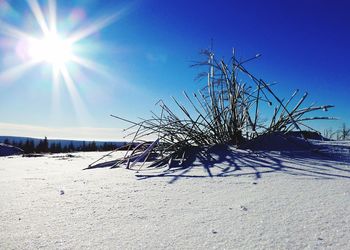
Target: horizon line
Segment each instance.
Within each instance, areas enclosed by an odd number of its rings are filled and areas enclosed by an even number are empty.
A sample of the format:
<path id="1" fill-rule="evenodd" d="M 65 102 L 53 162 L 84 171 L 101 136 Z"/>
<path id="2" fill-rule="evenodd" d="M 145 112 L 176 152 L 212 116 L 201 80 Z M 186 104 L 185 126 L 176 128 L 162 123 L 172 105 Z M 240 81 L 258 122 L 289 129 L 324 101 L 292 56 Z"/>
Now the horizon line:
<path id="1" fill-rule="evenodd" d="M 78 126 L 76 127 L 49 127 L 26 124 L 6 123 L 0 122 L 0 136 L 22 137 L 26 137 L 36 139 L 41 139 L 46 137 L 51 140 L 67 140 L 90 141 L 104 141 L 108 142 L 121 141 L 128 141 L 126 137 L 125 139 L 122 134 L 122 129 L 118 128 L 89 127 Z"/>

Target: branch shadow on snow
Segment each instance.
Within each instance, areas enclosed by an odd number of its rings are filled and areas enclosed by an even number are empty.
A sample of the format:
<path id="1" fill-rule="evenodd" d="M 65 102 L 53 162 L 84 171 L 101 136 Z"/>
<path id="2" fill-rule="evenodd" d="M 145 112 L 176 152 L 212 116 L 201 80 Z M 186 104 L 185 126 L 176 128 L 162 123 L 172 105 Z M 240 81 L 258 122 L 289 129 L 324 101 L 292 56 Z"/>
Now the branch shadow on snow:
<path id="1" fill-rule="evenodd" d="M 183 163 L 173 162 L 170 168 L 154 173 L 146 174 L 140 173 L 136 174 L 139 180 L 154 178 L 170 178 L 169 183 L 173 183 L 182 178 L 207 178 L 235 176 L 251 176 L 256 180 L 260 179 L 264 175 L 274 173 L 282 173 L 302 177 L 307 177 L 317 179 L 332 179 L 341 178 L 350 180 L 350 160 L 336 158 L 329 154 L 318 151 L 296 151 L 274 152 L 263 151 L 255 152 L 244 150 L 234 150 L 228 146 L 224 145 L 216 145 L 204 151 L 196 150 L 190 153 Z"/>
<path id="2" fill-rule="evenodd" d="M 326 148 L 318 147 L 311 150 L 291 151 L 255 151 L 234 149 L 226 145 L 216 145 L 207 149 L 193 148 L 188 151 L 184 161 L 173 161 L 170 168 L 164 166 L 157 168 L 147 168 L 147 163 L 140 171 L 136 171 L 136 176 L 139 180 L 143 180 L 153 178 L 170 178 L 169 183 L 173 183 L 182 178 L 214 178 L 234 176 L 250 176 L 256 180 L 258 180 L 267 174 L 280 173 L 303 177 L 318 179 L 334 179 L 341 178 L 350 180 L 350 154 L 336 155 L 333 151 Z M 101 168 L 118 168 L 118 160 L 113 160 L 87 167 L 83 170 Z M 135 169 L 139 169 L 136 165 Z"/>

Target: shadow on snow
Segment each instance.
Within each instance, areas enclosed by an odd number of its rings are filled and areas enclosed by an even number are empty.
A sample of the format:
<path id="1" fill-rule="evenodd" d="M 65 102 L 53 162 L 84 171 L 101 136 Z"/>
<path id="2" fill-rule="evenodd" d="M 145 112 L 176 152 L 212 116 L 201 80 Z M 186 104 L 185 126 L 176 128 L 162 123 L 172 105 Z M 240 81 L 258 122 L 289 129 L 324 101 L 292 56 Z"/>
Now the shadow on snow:
<path id="1" fill-rule="evenodd" d="M 170 168 L 165 166 L 155 169 L 144 166 L 141 171 L 136 171 L 136 177 L 140 180 L 152 178 L 170 178 L 169 183 L 173 183 L 182 178 L 206 178 L 236 176 L 251 176 L 255 179 L 260 179 L 264 175 L 274 173 L 281 173 L 298 176 L 315 178 L 316 179 L 333 179 L 337 178 L 350 179 L 350 159 L 338 158 L 329 153 L 320 151 L 304 151 L 272 152 L 263 151 L 255 152 L 250 151 L 233 149 L 225 145 L 216 145 L 206 150 L 202 150 L 195 148 L 189 151 L 186 158 L 183 162 L 177 161 L 173 161 Z M 115 169 L 117 161 L 109 161 L 86 168 L 87 169 L 111 167 Z M 146 173 L 151 170 L 153 173 Z"/>

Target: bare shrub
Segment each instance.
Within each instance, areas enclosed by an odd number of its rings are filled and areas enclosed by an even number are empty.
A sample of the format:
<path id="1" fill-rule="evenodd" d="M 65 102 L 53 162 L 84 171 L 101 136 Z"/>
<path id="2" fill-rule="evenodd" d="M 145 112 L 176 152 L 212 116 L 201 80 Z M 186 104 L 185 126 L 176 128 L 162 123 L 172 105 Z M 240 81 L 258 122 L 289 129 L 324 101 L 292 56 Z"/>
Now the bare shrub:
<path id="1" fill-rule="evenodd" d="M 126 163 L 130 168 L 130 162 L 145 162 L 150 156 L 154 157 L 151 166 L 166 165 L 170 166 L 173 160 L 184 160 L 189 149 L 195 147 L 204 147 L 217 144 L 239 145 L 244 142 L 265 134 L 277 132 L 284 133 L 294 130 L 301 131 L 302 129 L 315 130 L 307 125 L 308 121 L 332 119 L 332 117 L 320 116 L 307 116 L 312 112 L 321 110 L 326 111 L 334 106 L 330 105 L 318 106 L 311 105 L 303 106 L 309 93 L 305 93 L 297 100 L 298 89 L 286 100 L 279 97 L 272 89 L 272 85 L 255 76 L 246 69 L 245 64 L 259 57 L 259 54 L 246 60 L 237 60 L 234 50 L 229 61 L 216 58 L 211 50 L 205 50 L 201 53 L 204 57 L 203 61 L 195 62 L 192 66 L 206 69 L 199 74 L 197 79 L 202 82 L 205 80 L 205 86 L 191 96 L 183 92 L 187 105 L 182 104 L 177 98 L 172 98 L 179 111 L 172 109 L 162 100 L 158 101 L 158 112 L 153 112 L 150 118 L 134 121 L 111 115 L 132 125 L 125 130 L 132 138 L 132 145 L 136 142 L 141 144 L 140 150 L 132 150 L 117 163 Z M 259 110 L 272 110 L 269 120 Z M 145 138 L 151 136 L 157 139 L 153 142 L 145 142 Z"/>

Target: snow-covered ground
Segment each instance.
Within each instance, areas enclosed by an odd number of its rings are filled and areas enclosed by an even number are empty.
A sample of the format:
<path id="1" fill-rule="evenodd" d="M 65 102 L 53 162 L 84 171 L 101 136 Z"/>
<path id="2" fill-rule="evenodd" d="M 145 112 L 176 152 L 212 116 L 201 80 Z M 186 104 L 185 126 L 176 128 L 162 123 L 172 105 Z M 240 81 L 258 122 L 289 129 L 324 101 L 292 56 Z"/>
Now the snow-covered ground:
<path id="1" fill-rule="evenodd" d="M 191 163 L 191 167 L 169 170 L 161 169 L 136 172 L 122 168 L 111 168 L 106 167 L 84 170 L 89 164 L 104 154 L 100 152 L 49 155 L 36 158 L 26 158 L 18 156 L 0 158 L 0 249 L 78 249 L 82 248 L 99 249 L 303 249 L 350 249 L 350 150 L 350 143 L 341 144 L 322 142 L 322 150 L 313 153 L 301 152 L 250 152 L 242 150 L 234 150 L 218 149 L 213 151 L 210 158 L 202 157 Z M 114 155 L 105 160 L 114 160 Z M 337 157 L 332 156 L 331 152 L 336 152 Z"/>

